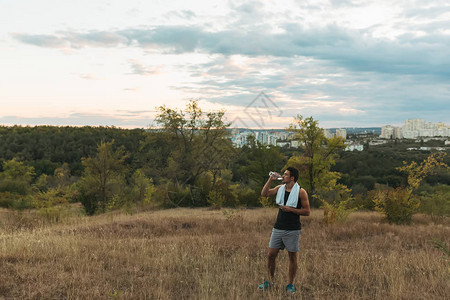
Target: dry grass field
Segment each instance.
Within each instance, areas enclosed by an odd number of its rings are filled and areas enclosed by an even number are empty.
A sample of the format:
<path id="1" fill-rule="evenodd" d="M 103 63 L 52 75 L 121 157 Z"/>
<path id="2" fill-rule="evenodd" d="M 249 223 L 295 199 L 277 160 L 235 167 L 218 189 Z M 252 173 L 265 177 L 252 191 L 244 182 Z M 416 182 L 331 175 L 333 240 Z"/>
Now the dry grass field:
<path id="1" fill-rule="evenodd" d="M 296 280 L 297 293 L 291 297 L 284 290 L 287 278 L 287 253 L 281 252 L 277 261 L 276 286 L 272 291 L 260 292 L 256 288 L 266 277 L 266 253 L 269 236 L 277 213 L 275 209 L 231 210 L 176 209 L 138 213 L 133 215 L 120 214 L 67 218 L 61 223 L 52 225 L 39 222 L 32 213 L 19 214 L 0 210 L 0 299 L 235 299 L 398 299 L 450 299 L 450 265 L 441 252 L 434 248 L 431 239 L 438 239 L 450 245 L 450 227 L 448 220 L 436 225 L 426 216 L 416 216 L 411 227 L 385 224 L 379 214 L 366 212 L 353 213 L 347 223 L 326 227 L 321 224 L 322 211 L 314 210 L 311 216 L 302 218 L 303 228 L 298 272 Z"/>

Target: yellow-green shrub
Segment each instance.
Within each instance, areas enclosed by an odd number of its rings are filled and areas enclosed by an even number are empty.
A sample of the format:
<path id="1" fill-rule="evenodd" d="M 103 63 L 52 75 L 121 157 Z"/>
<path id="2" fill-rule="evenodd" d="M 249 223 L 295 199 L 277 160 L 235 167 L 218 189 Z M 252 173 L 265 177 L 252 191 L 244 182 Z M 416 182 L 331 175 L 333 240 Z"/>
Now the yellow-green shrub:
<path id="1" fill-rule="evenodd" d="M 377 191 L 374 198 L 375 206 L 375 210 L 376 210 L 384 214 L 386 218 L 389 223 L 402 224 L 410 224 L 413 214 L 417 212 L 420 205 L 420 201 L 416 196 L 412 194 L 411 190 L 400 187 L 387 191 Z"/>

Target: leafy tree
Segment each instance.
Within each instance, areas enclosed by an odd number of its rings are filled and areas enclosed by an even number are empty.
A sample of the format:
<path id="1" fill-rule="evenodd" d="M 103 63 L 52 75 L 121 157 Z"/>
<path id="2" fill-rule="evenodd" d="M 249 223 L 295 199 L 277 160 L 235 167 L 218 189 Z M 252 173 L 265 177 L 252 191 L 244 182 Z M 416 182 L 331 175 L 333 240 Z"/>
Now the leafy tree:
<path id="1" fill-rule="evenodd" d="M 9 192 L 24 195 L 28 194 L 30 191 L 31 184 L 32 179 L 35 174 L 33 166 L 27 166 L 24 162 L 20 162 L 15 159 L 11 159 L 13 160 L 5 161 L 2 165 L 3 171 L 0 175 L 0 192 Z"/>
<path id="2" fill-rule="evenodd" d="M 135 201 L 141 204 L 147 204 L 151 201 L 151 197 L 154 192 L 154 187 L 152 179 L 147 177 L 142 169 L 137 169 L 132 176 L 132 181 L 133 187 L 132 185 L 133 196 L 135 197 Z"/>
<path id="3" fill-rule="evenodd" d="M 402 224 L 410 224 L 413 214 L 416 213 L 420 205 L 420 198 L 412 192 L 418 189 L 422 181 L 436 169 L 441 167 L 448 169 L 448 165 L 443 162 L 446 155 L 445 153 L 433 153 L 424 160 L 420 164 L 414 161 L 408 164 L 405 161 L 403 166 L 397 169 L 408 174 L 408 185 L 405 187 L 399 187 L 389 191 L 379 191 L 375 196 L 375 209 L 385 215 L 387 220 L 391 223 Z"/>
<path id="4" fill-rule="evenodd" d="M 269 171 L 280 171 L 285 162 L 284 158 L 278 147 L 272 145 L 268 146 L 261 143 L 252 136 L 248 137 L 248 145 L 245 145 L 240 152 L 245 153 L 246 160 L 241 162 L 242 165 L 240 171 L 245 182 L 250 184 L 250 186 L 256 189 L 261 189 L 267 180 Z"/>
<path id="5" fill-rule="evenodd" d="M 85 169 L 79 185 L 80 189 L 80 200 L 84 206 L 87 213 L 92 215 L 99 210 L 104 211 L 110 201 L 115 201 L 114 197 L 120 193 L 124 186 L 125 182 L 124 177 L 125 177 L 126 167 L 124 163 L 127 156 L 122 148 L 113 151 L 113 142 L 101 142 L 97 149 L 97 153 L 94 157 L 83 158 L 82 162 Z"/>
<path id="6" fill-rule="evenodd" d="M 438 221 L 446 217 L 450 217 L 450 185 L 438 185 L 432 188 L 431 192 L 423 193 L 420 194 L 421 202 L 420 211 L 427 214 L 431 216 L 434 221 Z"/>
<path id="7" fill-rule="evenodd" d="M 295 122 L 289 126 L 289 130 L 295 132 L 300 143 L 304 154 L 293 156 L 289 159 L 286 166 L 293 166 L 298 168 L 300 172 L 300 181 L 302 185 L 308 192 L 313 206 L 320 206 L 320 201 L 317 197 L 317 193 L 324 189 L 330 189 L 330 182 L 334 182 L 340 177 L 339 173 L 330 171 L 331 166 L 335 164 L 335 160 L 339 151 L 344 149 L 345 145 L 342 138 L 336 137 L 329 139 L 325 137 L 323 129 L 318 126 L 318 122 L 311 117 L 305 118 L 297 114 Z"/>
<path id="8" fill-rule="evenodd" d="M 190 189 L 191 196 L 198 177 L 205 172 L 211 172 L 213 176 L 214 185 L 221 172 L 229 167 L 233 151 L 231 141 L 227 139 L 228 133 L 226 129 L 229 124 L 224 119 L 224 111 L 212 112 L 204 113 L 198 105 L 198 101 L 190 101 L 184 110 L 176 110 L 163 106 L 158 108 L 159 112 L 156 119 L 156 123 L 162 127 L 161 132 L 166 139 L 167 152 L 161 154 L 161 160 L 165 162 L 164 165 L 158 164 L 159 170 L 159 174 L 180 185 L 180 188 L 185 185 Z M 151 157 L 154 153 L 148 153 Z M 175 203 L 184 203 L 179 201 Z M 144 144 L 143 147 L 148 146 Z"/>

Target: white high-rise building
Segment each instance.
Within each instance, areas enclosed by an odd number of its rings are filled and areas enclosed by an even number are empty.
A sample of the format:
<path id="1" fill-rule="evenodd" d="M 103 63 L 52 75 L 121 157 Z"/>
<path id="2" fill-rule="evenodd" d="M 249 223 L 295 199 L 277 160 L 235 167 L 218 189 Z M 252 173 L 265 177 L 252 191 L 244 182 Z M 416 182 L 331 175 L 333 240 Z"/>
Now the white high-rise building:
<path id="1" fill-rule="evenodd" d="M 393 138 L 394 132 L 394 127 L 390 125 L 387 125 L 382 127 L 382 132 L 380 136 L 380 138 L 386 139 L 390 139 Z"/>
<path id="2" fill-rule="evenodd" d="M 325 129 L 324 130 L 324 134 L 327 139 L 330 139 L 334 137 L 334 136 L 329 130 Z"/>
<path id="3" fill-rule="evenodd" d="M 337 129 L 336 132 L 335 136 L 340 137 L 341 137 L 345 140 L 346 140 L 347 132 L 346 134 L 346 129 Z"/>
<path id="4" fill-rule="evenodd" d="M 394 127 L 393 138 L 394 139 L 402 139 L 403 137 L 403 132 L 401 127 Z"/>
<path id="5" fill-rule="evenodd" d="M 431 122 L 427 123 L 422 119 L 407 119 L 402 129 L 402 134 L 404 138 L 412 139 L 422 137 L 438 137 L 436 136 L 445 137 L 449 137 L 449 127 L 445 125 L 446 124 L 441 122 L 439 123 L 433 123 Z"/>
<path id="6" fill-rule="evenodd" d="M 403 136 L 405 138 L 413 139 L 416 138 L 420 136 L 420 131 L 424 129 L 425 125 L 425 121 L 422 119 L 408 119 L 404 121 L 406 122 L 402 128 Z"/>

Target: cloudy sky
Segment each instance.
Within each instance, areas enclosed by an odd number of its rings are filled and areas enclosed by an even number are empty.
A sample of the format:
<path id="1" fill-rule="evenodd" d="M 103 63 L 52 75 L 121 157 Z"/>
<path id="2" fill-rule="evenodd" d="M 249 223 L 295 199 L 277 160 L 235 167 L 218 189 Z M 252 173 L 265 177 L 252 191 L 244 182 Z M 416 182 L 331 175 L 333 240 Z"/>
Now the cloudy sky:
<path id="1" fill-rule="evenodd" d="M 230 1 L 90 0 L 65 1 L 61 0 L 0 0 L 0 124 L 7 125 L 112 125 L 127 128 L 152 126 L 158 106 L 165 105 L 174 108 L 183 108 L 190 99 L 197 99 L 204 111 L 226 109 L 227 120 L 238 127 L 286 128 L 296 115 L 313 116 L 324 127 L 363 127 L 402 124 L 406 118 L 422 118 L 429 122 L 450 122 L 450 3 L 446 0 L 379 0 L 375 1 L 355 0 Z"/>

